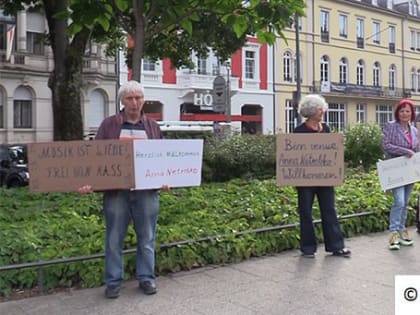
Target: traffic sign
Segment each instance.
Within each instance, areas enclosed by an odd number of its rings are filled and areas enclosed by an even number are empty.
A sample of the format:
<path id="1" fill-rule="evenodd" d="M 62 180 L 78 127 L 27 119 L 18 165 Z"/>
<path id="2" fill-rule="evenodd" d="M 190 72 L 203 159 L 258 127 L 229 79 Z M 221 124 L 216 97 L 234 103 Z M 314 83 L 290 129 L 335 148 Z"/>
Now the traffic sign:
<path id="1" fill-rule="evenodd" d="M 226 82 L 223 76 L 218 76 L 214 79 L 213 84 L 213 110 L 216 112 L 224 112 L 226 108 Z"/>

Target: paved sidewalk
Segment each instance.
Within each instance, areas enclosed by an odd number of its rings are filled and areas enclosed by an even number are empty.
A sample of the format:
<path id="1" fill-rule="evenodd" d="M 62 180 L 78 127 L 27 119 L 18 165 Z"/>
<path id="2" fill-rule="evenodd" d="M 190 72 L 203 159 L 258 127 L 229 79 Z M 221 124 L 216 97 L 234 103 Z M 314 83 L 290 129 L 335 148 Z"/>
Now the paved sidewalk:
<path id="1" fill-rule="evenodd" d="M 43 315 L 89 314 L 126 315 L 134 314 L 139 315 L 225 315 L 253 315 L 257 314 L 272 315 L 288 314 L 295 315 L 333 315 L 390 315 L 394 314 L 394 274 L 420 275 L 420 256 L 418 248 L 420 241 L 420 235 L 411 230 L 415 243 L 413 247 L 404 247 L 397 251 L 388 251 L 387 246 L 388 233 L 378 233 L 346 239 L 346 245 L 354 252 L 351 258 L 334 257 L 326 254 L 321 246 L 315 259 L 302 258 L 297 250 L 287 251 L 276 255 L 250 259 L 241 263 L 224 266 L 213 266 L 158 277 L 158 293 L 153 296 L 146 296 L 138 290 L 136 281 L 125 282 L 119 298 L 115 300 L 106 300 L 103 295 L 104 287 L 80 290 L 0 303 L 0 315 L 38 314 Z"/>

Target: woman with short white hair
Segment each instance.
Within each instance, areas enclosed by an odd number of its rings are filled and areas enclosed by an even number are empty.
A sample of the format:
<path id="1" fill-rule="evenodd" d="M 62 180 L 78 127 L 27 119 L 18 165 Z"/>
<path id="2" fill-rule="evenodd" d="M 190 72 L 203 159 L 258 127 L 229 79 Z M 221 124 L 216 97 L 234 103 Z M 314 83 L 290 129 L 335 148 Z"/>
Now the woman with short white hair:
<path id="1" fill-rule="evenodd" d="M 310 258 L 314 258 L 317 250 L 317 243 L 314 225 L 312 215 L 314 198 L 317 197 L 321 215 L 321 221 L 324 240 L 325 250 L 332 253 L 335 256 L 350 257 L 351 251 L 344 246 L 344 239 L 337 216 L 335 206 L 335 192 L 333 186 L 312 186 L 310 187 L 297 187 L 298 197 L 298 204 L 300 220 L 300 247 L 303 257 Z M 322 96 L 314 94 L 303 97 L 298 107 L 299 114 L 304 117 L 305 121 L 294 129 L 294 133 L 307 133 L 311 136 L 321 133 L 330 133 L 330 128 L 323 120 L 324 115 L 328 108 L 328 104 Z"/>

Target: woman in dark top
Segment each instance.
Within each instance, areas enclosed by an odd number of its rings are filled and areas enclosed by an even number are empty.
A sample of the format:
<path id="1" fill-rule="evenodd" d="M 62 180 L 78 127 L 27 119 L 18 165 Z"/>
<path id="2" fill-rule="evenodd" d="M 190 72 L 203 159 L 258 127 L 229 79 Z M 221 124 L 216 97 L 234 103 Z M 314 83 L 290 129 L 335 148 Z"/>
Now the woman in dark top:
<path id="1" fill-rule="evenodd" d="M 351 253 L 349 249 L 345 248 L 343 235 L 341 229 L 337 216 L 335 206 L 335 196 L 334 187 L 330 186 L 312 186 L 310 187 L 297 187 L 298 197 L 298 204 L 300 219 L 300 247 L 303 257 L 310 258 L 314 258 L 317 250 L 317 244 L 312 215 L 313 205 L 315 195 L 316 195 L 320 209 L 325 249 L 328 252 L 332 252 L 333 256 L 350 257 Z M 322 133 L 329 133 L 330 129 L 328 125 L 322 121 L 324 115 L 328 108 L 328 104 L 325 102 L 324 98 L 318 95 L 307 95 L 300 101 L 298 110 L 301 116 L 305 118 L 305 121 L 294 129 L 294 133 L 309 133 L 313 134 Z"/>

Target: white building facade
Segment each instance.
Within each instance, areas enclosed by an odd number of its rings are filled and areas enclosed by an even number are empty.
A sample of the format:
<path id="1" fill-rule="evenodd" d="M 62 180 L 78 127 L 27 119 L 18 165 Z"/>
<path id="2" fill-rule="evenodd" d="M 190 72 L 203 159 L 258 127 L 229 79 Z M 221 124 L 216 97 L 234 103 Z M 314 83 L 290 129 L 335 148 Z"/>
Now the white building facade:
<path id="1" fill-rule="evenodd" d="M 169 59 L 154 63 L 143 60 L 141 81 L 145 88 L 146 96 L 145 112 L 165 125 L 189 125 L 221 123 L 230 122 L 232 129 L 245 133 L 273 133 L 275 129 L 274 106 L 273 75 L 271 71 L 273 57 L 272 48 L 258 43 L 255 38 L 250 38 L 248 44 L 232 56 L 228 64 L 220 65 L 213 54 L 206 59 L 201 59 L 193 56 L 196 66 L 195 70 L 172 68 Z M 23 143 L 53 141 L 53 121 L 51 91 L 48 86 L 49 76 L 54 67 L 51 49 L 44 42 L 43 38 L 48 29 L 46 19 L 39 13 L 20 11 L 16 17 L 5 16 L 0 7 L 0 143 Z M 91 43 L 87 49 L 83 71 L 85 84 L 81 92 L 84 133 L 87 137 L 95 133 L 101 121 L 106 117 L 115 113 L 120 108 L 116 101 L 118 86 L 130 78 L 130 74 L 123 62 L 124 58 L 110 58 L 105 55 L 104 47 Z M 225 109 L 213 111 L 213 81 L 218 76 L 222 76 L 226 82 L 226 94 L 230 95 L 230 102 L 226 99 L 230 109 L 230 113 Z M 8 53 L 8 40 L 9 30 L 14 27 L 15 32 L 10 57 Z"/>
<path id="2" fill-rule="evenodd" d="M 165 125 L 177 124 L 181 126 L 201 124 L 205 122 L 209 124 L 216 122 L 230 124 L 234 130 L 244 133 L 262 133 L 267 134 L 275 132 L 274 107 L 273 74 L 269 69 L 273 69 L 273 49 L 266 45 L 259 44 L 255 38 L 249 38 L 247 45 L 235 53 L 227 63 L 221 64 L 212 53 L 205 59 L 192 56 L 196 68 L 192 70 L 188 69 L 172 69 L 169 59 L 154 63 L 149 63 L 146 59 L 142 62 L 141 81 L 145 88 L 146 97 L 145 112 L 159 121 L 165 122 Z M 217 76 L 223 76 L 225 83 L 226 103 L 221 110 L 214 107 L 213 83 Z M 121 83 L 130 78 L 130 73 L 123 64 L 121 70 Z"/>
<path id="3" fill-rule="evenodd" d="M 16 17 L 5 16 L 0 8 L 0 143 L 22 143 L 51 141 L 53 137 L 53 121 L 51 91 L 48 86 L 49 75 L 53 69 L 52 49 L 44 44 L 44 33 L 48 31 L 48 26 L 44 16 L 38 13 L 20 11 Z M 104 49 L 100 45 L 91 44 L 85 59 L 83 68 L 85 84 L 81 92 L 82 104 L 82 114 L 84 125 L 84 134 L 95 132 L 101 121 L 107 116 L 115 112 L 116 92 L 116 84 L 117 80 L 115 60 L 105 56 Z M 11 46 L 8 36 L 13 28 L 14 30 L 13 42 Z M 7 47 L 10 47 L 10 56 Z"/>

